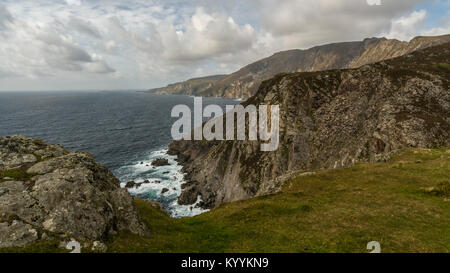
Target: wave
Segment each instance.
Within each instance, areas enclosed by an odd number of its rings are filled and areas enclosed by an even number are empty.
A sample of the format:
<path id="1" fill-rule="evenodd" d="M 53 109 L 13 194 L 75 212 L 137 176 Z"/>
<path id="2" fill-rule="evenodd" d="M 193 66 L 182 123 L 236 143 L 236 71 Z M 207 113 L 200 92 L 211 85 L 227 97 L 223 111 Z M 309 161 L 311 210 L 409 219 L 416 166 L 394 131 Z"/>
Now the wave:
<path id="1" fill-rule="evenodd" d="M 190 217 L 209 211 L 196 206 L 202 201 L 199 196 L 196 204 L 187 206 L 178 204 L 177 201 L 182 192 L 181 186 L 185 183 L 184 176 L 182 172 L 182 167 L 176 162 L 176 156 L 171 156 L 167 154 L 167 148 L 158 150 L 153 151 L 146 155 L 141 159 L 131 163 L 118 169 L 117 173 L 121 183 L 121 187 L 125 187 L 127 182 L 132 181 L 139 183 L 143 183 L 140 187 L 128 189 L 131 195 L 144 199 L 151 199 L 160 202 L 165 210 L 169 213 L 170 216 L 175 218 Z M 170 165 L 159 167 L 152 166 L 151 163 L 158 158 L 163 158 L 168 160 Z M 164 193 L 162 191 L 166 189 Z"/>

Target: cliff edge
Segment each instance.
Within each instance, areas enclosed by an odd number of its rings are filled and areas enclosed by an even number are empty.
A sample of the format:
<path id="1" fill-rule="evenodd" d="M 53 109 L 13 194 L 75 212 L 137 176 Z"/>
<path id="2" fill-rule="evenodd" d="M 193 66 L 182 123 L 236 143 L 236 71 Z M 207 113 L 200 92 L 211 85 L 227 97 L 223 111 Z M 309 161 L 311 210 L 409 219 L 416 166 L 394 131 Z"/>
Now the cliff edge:
<path id="1" fill-rule="evenodd" d="M 359 162 L 373 162 L 387 160 L 392 152 L 408 147 L 425 148 L 450 147 L 450 43 L 409 53 L 404 56 L 354 69 L 282 74 L 262 83 L 258 92 L 244 104 L 264 105 L 280 105 L 280 146 L 276 152 L 261 152 L 259 141 L 212 142 L 202 141 L 176 141 L 171 143 L 169 152 L 178 156 L 188 182 L 179 200 L 180 204 L 192 204 L 200 194 L 205 208 L 214 208 L 224 203 L 236 201 L 277 191 L 282 183 L 279 178 L 293 171 L 319 169 L 329 169 L 347 167 Z"/>

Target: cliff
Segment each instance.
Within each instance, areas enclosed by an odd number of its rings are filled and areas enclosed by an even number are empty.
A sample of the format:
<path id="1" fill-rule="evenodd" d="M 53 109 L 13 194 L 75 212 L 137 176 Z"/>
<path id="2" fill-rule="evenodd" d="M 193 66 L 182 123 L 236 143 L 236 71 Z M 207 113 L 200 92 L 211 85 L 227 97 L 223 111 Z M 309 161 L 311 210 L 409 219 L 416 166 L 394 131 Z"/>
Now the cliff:
<path id="1" fill-rule="evenodd" d="M 277 191 L 284 180 L 279 178 L 291 171 L 348 167 L 358 162 L 374 162 L 387 160 L 392 152 L 409 147 L 433 148 L 450 146 L 450 95 L 449 91 L 450 71 L 450 43 L 421 50 L 404 56 L 355 69 L 283 74 L 264 82 L 257 93 L 244 104 L 267 104 L 280 106 L 280 148 L 274 152 L 260 152 L 260 142 L 254 141 L 217 142 L 195 141 L 178 141 L 171 143 L 169 152 L 178 156 L 188 182 L 179 200 L 180 204 L 193 204 L 199 194 L 205 202 L 201 205 L 206 208 L 214 208 L 224 203 L 236 201 Z"/>
<path id="2" fill-rule="evenodd" d="M 186 81 L 168 85 L 167 87 L 153 89 L 147 92 L 159 94 L 188 95 L 196 95 L 203 92 L 209 88 L 213 87 L 213 84 L 225 78 L 227 75 L 213 75 L 215 76 L 210 76 L 198 78 L 191 79 Z"/>
<path id="3" fill-rule="evenodd" d="M 378 38 L 365 39 L 365 41 L 337 43 L 319 46 L 304 50 L 290 50 L 277 53 L 272 56 L 248 65 L 236 72 L 226 76 L 215 76 L 191 80 L 185 82 L 174 84 L 164 88 L 156 89 L 149 91 L 161 94 L 182 94 L 202 96 L 229 97 L 227 98 L 248 98 L 255 94 L 262 82 L 271 78 L 280 73 L 319 71 L 335 69 L 356 68 L 368 64 L 373 63 L 407 54 L 416 50 L 443 43 L 450 42 L 450 35 L 430 37 L 417 37 L 408 42 Z"/>

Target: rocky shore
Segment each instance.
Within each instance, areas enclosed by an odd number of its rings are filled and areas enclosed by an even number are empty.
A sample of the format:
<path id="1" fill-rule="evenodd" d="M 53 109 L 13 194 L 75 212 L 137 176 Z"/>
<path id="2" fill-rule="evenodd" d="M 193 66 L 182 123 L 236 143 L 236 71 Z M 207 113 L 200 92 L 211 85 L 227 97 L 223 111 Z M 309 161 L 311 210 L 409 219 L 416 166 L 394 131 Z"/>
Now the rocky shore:
<path id="1" fill-rule="evenodd" d="M 69 152 L 60 146 L 47 144 L 41 140 L 19 136 L 0 137 L 0 248 L 11 247 L 21 247 L 40 240 L 59 239 L 63 247 L 66 242 L 73 239 L 91 246 L 93 251 L 98 250 L 104 250 L 102 242 L 123 229 L 139 235 L 149 235 L 146 228 L 139 218 L 134 201 L 126 189 L 121 189 L 118 180 L 107 168 L 96 162 L 90 154 L 76 152 Z"/>

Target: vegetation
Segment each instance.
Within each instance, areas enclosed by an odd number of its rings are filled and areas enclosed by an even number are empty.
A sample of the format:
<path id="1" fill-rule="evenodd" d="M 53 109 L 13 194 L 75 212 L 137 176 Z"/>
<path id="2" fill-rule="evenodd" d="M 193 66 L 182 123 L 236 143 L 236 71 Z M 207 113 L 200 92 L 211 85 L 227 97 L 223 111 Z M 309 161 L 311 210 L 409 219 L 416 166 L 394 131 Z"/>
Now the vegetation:
<path id="1" fill-rule="evenodd" d="M 0 169 L 0 184 L 6 178 L 10 178 L 16 180 L 24 181 L 28 181 L 33 176 L 32 174 L 28 174 L 25 169 L 21 168 L 17 168 L 19 169 L 4 170 Z"/>
<path id="2" fill-rule="evenodd" d="M 122 233 L 112 239 L 108 244 L 109 250 L 115 252 L 367 252 L 366 246 L 369 241 L 379 241 L 383 252 L 450 252 L 450 202 L 448 195 L 450 176 L 450 149 L 432 150 L 415 150 L 411 149 L 395 156 L 387 163 L 359 164 L 351 168 L 325 171 L 318 171 L 316 175 L 296 178 L 287 183 L 281 193 L 225 205 L 215 210 L 193 218 L 173 219 L 141 200 L 137 200 L 137 206 L 145 222 L 152 232 L 152 237 L 144 238 L 128 233 Z"/>
<path id="3" fill-rule="evenodd" d="M 217 209 L 193 218 L 175 219 L 169 218 L 165 213 L 142 200 L 136 200 L 136 204 L 142 218 L 151 231 L 151 237 L 141 237 L 127 232 L 123 232 L 111 238 L 107 243 L 110 252 L 242 252 L 367 252 L 366 247 L 369 241 L 379 241 L 383 252 L 450 252 L 450 202 L 449 198 L 450 166 L 450 149 L 410 149 L 394 155 L 388 163 L 361 164 L 345 169 L 316 171 L 315 175 L 297 177 L 288 182 L 280 193 L 225 205 Z M 6 251 L 33 252 L 47 252 L 66 251 L 58 248 L 55 240 L 31 245 L 23 249 Z"/>
<path id="4" fill-rule="evenodd" d="M 435 67 L 438 69 L 445 71 L 450 71 L 450 64 L 446 63 L 437 63 L 439 64 L 435 64 Z"/>
<path id="5" fill-rule="evenodd" d="M 0 249 L 0 253 L 67 253 L 71 251 L 61 248 L 58 247 L 60 242 L 56 239 L 52 240 L 46 241 L 42 241 L 35 243 L 29 245 L 23 248 L 8 248 Z"/>

